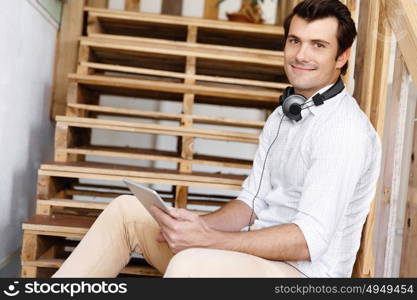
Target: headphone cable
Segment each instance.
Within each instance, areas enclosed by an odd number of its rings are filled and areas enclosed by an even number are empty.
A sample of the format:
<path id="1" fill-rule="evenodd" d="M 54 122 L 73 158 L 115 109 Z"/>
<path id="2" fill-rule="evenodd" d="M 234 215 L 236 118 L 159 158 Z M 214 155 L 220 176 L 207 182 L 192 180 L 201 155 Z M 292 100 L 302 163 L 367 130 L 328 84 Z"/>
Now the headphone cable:
<path id="1" fill-rule="evenodd" d="M 260 180 L 259 179 L 258 189 L 255 195 L 252 200 L 252 209 L 248 224 L 248 231 L 250 231 L 250 227 L 252 218 L 254 213 L 254 205 L 255 199 L 258 195 L 262 184 L 262 180 L 265 168 L 265 167 L 269 153 L 273 145 L 277 139 L 279 135 L 280 129 L 285 115 L 283 114 L 278 127 L 276 136 L 275 137 L 273 141 L 270 145 L 267 151 L 264 161 Z"/>
<path id="2" fill-rule="evenodd" d="M 279 135 L 282 122 L 285 116 L 284 112 L 283 114 L 279 124 L 277 131 L 277 133 L 273 141 L 269 147 L 266 154 L 262 170 L 257 192 L 256 193 L 252 200 L 252 209 L 248 224 L 248 232 L 250 232 L 250 225 L 254 212 L 254 205 L 255 199 L 258 195 L 261 187 L 262 181 L 267 159 L 270 151 L 273 145 L 277 139 Z M 302 274 L 307 278 L 309 278 L 306 274 L 299 269 L 293 265 L 285 261 L 280 261 L 292 267 Z"/>

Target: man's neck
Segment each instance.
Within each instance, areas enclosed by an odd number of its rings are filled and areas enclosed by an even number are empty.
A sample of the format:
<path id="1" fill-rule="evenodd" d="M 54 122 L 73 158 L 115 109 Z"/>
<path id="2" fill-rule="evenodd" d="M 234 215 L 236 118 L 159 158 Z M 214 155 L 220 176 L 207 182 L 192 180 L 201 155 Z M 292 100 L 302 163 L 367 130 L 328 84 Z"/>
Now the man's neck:
<path id="1" fill-rule="evenodd" d="M 324 88 L 335 84 L 339 77 L 339 74 L 338 76 L 326 84 L 322 85 L 321 87 L 309 90 L 299 90 L 294 87 L 294 91 L 296 94 L 300 94 L 304 96 L 307 99 L 311 98 L 314 95 L 319 91 Z"/>

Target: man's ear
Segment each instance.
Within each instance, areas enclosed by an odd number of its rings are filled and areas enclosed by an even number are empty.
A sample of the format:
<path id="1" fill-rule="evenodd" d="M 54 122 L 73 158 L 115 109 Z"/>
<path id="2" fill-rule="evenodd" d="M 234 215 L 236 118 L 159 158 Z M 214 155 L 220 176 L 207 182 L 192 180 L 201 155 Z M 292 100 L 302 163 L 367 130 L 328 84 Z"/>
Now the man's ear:
<path id="1" fill-rule="evenodd" d="M 345 65 L 349 58 L 351 53 L 351 48 L 349 48 L 347 49 L 337 57 L 336 62 L 336 68 L 339 69 L 340 69 Z"/>

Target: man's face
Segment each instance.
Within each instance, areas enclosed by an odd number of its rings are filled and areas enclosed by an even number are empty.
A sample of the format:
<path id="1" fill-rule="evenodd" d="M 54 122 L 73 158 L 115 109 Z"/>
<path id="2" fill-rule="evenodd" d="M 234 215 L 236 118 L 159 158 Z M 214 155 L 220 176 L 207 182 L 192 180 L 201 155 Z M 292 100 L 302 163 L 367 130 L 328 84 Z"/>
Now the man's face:
<path id="1" fill-rule="evenodd" d="M 336 18 L 332 17 L 325 18 L 313 21 L 309 23 L 295 14 L 291 22 L 284 50 L 284 66 L 286 74 L 296 93 L 300 93 L 307 98 L 311 97 L 318 90 L 336 81 L 340 73 L 340 69 L 346 62 L 350 53 L 350 49 L 346 51 L 337 58 L 338 45 L 337 36 L 338 22 Z"/>

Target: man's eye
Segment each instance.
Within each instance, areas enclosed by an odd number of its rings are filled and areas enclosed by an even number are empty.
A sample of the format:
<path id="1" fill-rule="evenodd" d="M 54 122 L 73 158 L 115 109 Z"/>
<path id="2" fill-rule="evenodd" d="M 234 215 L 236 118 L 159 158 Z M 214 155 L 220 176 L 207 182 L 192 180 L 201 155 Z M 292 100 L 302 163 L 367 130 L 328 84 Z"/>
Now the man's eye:
<path id="1" fill-rule="evenodd" d="M 324 44 L 320 43 L 316 43 L 316 47 L 319 48 L 324 48 L 325 47 Z"/>
<path id="2" fill-rule="evenodd" d="M 299 43 L 298 42 L 298 40 L 294 39 L 289 39 L 289 42 L 293 44 Z"/>

